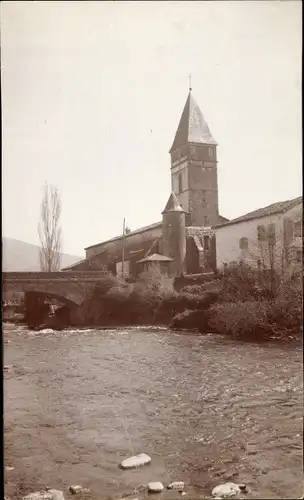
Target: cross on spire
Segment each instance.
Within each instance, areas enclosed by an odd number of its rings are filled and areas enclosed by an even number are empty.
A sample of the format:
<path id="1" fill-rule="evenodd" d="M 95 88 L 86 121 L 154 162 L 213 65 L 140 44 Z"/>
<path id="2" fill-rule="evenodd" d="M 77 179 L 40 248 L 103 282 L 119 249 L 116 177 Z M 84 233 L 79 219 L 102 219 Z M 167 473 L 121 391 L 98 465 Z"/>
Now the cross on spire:
<path id="1" fill-rule="evenodd" d="M 189 75 L 189 90 L 191 93 L 192 89 L 192 78 L 190 73 Z"/>

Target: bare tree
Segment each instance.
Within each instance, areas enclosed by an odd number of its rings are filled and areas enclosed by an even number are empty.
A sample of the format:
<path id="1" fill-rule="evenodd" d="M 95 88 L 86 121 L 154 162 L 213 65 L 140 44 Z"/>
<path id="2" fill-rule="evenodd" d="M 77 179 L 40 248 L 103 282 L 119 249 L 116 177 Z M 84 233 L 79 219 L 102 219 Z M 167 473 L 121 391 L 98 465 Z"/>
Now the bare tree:
<path id="1" fill-rule="evenodd" d="M 42 271 L 52 272 L 60 269 L 61 236 L 60 216 L 61 214 L 61 199 L 60 194 L 57 188 L 45 182 L 43 198 L 41 203 L 40 216 L 40 220 L 38 226 L 38 231 L 41 244 L 40 253 L 40 267 Z"/>

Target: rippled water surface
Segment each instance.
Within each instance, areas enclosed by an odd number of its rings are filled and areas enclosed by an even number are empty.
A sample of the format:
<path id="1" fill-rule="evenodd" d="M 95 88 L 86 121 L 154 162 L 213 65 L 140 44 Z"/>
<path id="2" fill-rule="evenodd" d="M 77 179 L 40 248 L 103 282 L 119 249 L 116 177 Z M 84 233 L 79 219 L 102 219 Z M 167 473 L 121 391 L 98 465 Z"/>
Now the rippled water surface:
<path id="1" fill-rule="evenodd" d="M 84 497 L 96 500 L 111 498 L 118 499 L 150 481 L 161 481 L 165 484 L 177 480 L 186 481 L 187 498 L 208 498 L 214 486 L 226 480 L 248 483 L 250 490 L 246 498 L 299 498 L 302 493 L 302 347 L 294 344 L 260 345 L 242 344 L 216 336 L 202 336 L 139 328 L 125 330 L 47 331 L 37 333 L 4 325 L 4 364 L 8 366 L 4 378 L 5 464 L 15 468 L 5 476 L 6 493 L 10 498 L 38 490 L 45 485 L 66 491 L 71 484 L 79 484 L 92 490 Z M 150 465 L 134 471 L 122 471 L 117 467 L 122 458 L 145 451 L 153 458 Z M 179 498 L 179 494 L 164 492 L 162 499 Z M 146 494 L 140 491 L 136 496 L 141 500 Z"/>

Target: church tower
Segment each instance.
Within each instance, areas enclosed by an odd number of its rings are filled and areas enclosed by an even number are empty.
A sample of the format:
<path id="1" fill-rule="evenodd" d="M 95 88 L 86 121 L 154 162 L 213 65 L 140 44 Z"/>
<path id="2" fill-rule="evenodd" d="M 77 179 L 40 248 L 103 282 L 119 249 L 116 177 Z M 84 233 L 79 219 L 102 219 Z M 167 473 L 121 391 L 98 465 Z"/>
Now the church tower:
<path id="1" fill-rule="evenodd" d="M 187 225 L 208 227 L 216 225 L 219 221 L 218 200 L 217 161 L 217 144 L 212 135 L 200 109 L 193 97 L 190 89 L 188 97 L 182 113 L 172 146 L 170 150 L 171 160 L 171 174 L 172 190 L 177 197 L 180 204 L 187 215 Z"/>

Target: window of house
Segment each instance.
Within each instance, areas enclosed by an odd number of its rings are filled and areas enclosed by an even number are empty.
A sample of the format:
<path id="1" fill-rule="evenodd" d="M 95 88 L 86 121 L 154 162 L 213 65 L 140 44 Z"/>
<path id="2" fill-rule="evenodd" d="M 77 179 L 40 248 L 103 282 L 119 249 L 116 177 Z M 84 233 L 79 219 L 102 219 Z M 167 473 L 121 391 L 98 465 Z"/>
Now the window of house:
<path id="1" fill-rule="evenodd" d="M 208 155 L 210 159 L 213 159 L 213 148 L 212 147 L 208 147 Z"/>
<path id="2" fill-rule="evenodd" d="M 202 201 L 202 205 L 205 209 L 207 206 L 207 202 L 205 198 L 203 198 Z"/>
<path id="3" fill-rule="evenodd" d="M 299 249 L 296 253 L 296 258 L 297 262 L 301 262 L 302 260 L 302 251 L 300 250 Z"/>
<path id="4" fill-rule="evenodd" d="M 204 216 L 204 226 L 209 226 L 209 220 L 207 216 Z"/>
<path id="5" fill-rule="evenodd" d="M 269 243 L 274 243 L 275 241 L 275 225 L 276 224 L 272 223 L 268 225 L 268 239 Z"/>
<path id="6" fill-rule="evenodd" d="M 295 237 L 301 237 L 302 235 L 302 222 L 299 220 L 294 223 L 294 231 Z"/>
<path id="7" fill-rule="evenodd" d="M 205 235 L 203 238 L 203 244 L 204 250 L 210 250 L 210 239 L 209 235 Z"/>
<path id="8" fill-rule="evenodd" d="M 179 174 L 178 179 L 178 191 L 180 194 L 183 190 L 182 181 L 182 174 Z"/>
<path id="9" fill-rule="evenodd" d="M 267 239 L 267 235 L 266 230 L 264 225 L 259 225 L 257 228 L 257 237 L 259 242 L 266 241 Z"/>
<path id="10" fill-rule="evenodd" d="M 248 250 L 249 243 L 248 242 L 248 238 L 244 237 L 240 238 L 239 242 L 239 246 L 241 250 Z"/>

